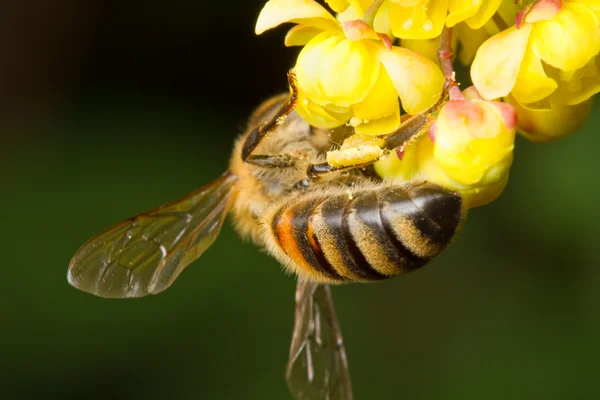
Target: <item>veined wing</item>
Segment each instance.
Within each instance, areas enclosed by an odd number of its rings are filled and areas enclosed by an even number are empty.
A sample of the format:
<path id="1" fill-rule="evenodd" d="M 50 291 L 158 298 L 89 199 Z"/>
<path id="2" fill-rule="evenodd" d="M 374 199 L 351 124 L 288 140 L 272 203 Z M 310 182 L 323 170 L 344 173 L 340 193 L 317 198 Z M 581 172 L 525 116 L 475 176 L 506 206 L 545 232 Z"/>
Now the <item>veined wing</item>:
<path id="1" fill-rule="evenodd" d="M 352 392 L 348 364 L 340 328 L 337 320 L 330 287 L 299 279 L 296 291 L 296 305 L 294 331 L 290 351 L 290 355 L 286 369 L 286 377 L 290 391 L 296 400 L 352 400 Z"/>
<path id="2" fill-rule="evenodd" d="M 71 260 L 68 271 L 68 282 L 78 289 L 103 297 L 114 298 L 138 297 L 161 292 L 170 286 L 184 268 L 199 257 L 216 239 L 235 194 L 233 189 L 237 178 L 232 174 L 227 172 L 218 179 L 177 200 L 124 221 L 95 236 L 83 245 Z"/>

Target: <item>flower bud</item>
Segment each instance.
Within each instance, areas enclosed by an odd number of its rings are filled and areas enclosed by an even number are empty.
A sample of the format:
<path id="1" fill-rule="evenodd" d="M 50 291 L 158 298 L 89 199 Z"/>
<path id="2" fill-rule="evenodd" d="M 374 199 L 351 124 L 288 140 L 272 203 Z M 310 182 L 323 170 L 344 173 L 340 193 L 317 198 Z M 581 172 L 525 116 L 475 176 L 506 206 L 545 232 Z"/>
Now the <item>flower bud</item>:
<path id="1" fill-rule="evenodd" d="M 462 185 L 473 187 L 492 184 L 502 180 L 511 167 L 517 118 L 513 108 L 503 103 L 473 99 L 475 100 L 464 100 L 452 100 L 443 106 L 438 117 L 431 130 L 431 136 L 434 143 L 434 158 L 444 170 L 451 179 Z"/>
<path id="2" fill-rule="evenodd" d="M 513 105 L 518 115 L 518 132 L 523 136 L 530 140 L 537 142 L 546 142 L 558 139 L 578 131 L 584 126 L 588 119 L 592 110 L 593 102 L 593 97 L 589 98 L 585 101 L 574 105 L 566 105 L 552 102 L 548 105 L 544 104 L 535 104 L 523 105 L 516 101 L 514 97 L 509 96 L 505 99 L 508 104 Z"/>

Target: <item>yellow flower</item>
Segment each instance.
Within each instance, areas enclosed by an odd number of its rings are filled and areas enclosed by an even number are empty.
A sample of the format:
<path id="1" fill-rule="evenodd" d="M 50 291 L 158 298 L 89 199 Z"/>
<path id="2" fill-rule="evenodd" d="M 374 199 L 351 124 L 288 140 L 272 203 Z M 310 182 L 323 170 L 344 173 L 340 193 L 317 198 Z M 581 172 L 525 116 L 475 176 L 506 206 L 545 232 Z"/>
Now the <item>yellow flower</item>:
<path id="1" fill-rule="evenodd" d="M 296 110 L 309 123 L 319 127 L 332 128 L 346 123 L 355 127 L 356 133 L 382 135 L 394 131 L 400 124 L 400 100 L 404 109 L 410 114 L 416 114 L 436 103 L 441 95 L 444 79 L 438 67 L 428 59 L 409 50 L 394 46 L 386 35 L 377 33 L 367 24 L 359 19 L 340 23 L 325 9 L 313 0 L 272 0 L 267 2 L 258 19 L 256 29 L 257 35 L 286 22 L 292 22 L 298 24 L 289 31 L 285 41 L 286 45 L 303 45 L 295 67 L 299 95 Z"/>
<path id="2" fill-rule="evenodd" d="M 489 99 L 504 97 L 510 93 L 520 104 L 536 103 L 556 93 L 552 102 L 570 104 L 584 100 L 600 90 L 600 79 L 596 65 L 596 57 L 600 51 L 600 28 L 597 8 L 592 7 L 598 0 L 575 1 L 541 0 L 530 8 L 526 9 L 516 17 L 519 24 L 495 35 L 482 44 L 475 57 L 471 70 L 471 75 L 473 82 L 483 97 Z"/>
<path id="3" fill-rule="evenodd" d="M 377 14 L 387 13 L 393 35 L 402 39 L 431 39 L 439 36 L 445 24 L 451 28 L 458 23 L 464 21 L 473 29 L 479 29 L 495 14 L 503 0 L 387 0 Z M 376 20 L 375 29 L 380 29 Z"/>
<path id="4" fill-rule="evenodd" d="M 530 140 L 537 142 L 545 142 L 555 140 L 580 130 L 586 123 L 592 110 L 593 102 L 593 98 L 589 98 L 584 101 L 574 105 L 567 105 L 555 103 L 548 101 L 525 105 L 520 104 L 511 95 L 504 99 L 509 104 L 513 105 L 518 115 L 519 123 L 518 132 Z"/>
<path id="5" fill-rule="evenodd" d="M 358 17 L 358 18 L 362 18 L 369 7 L 374 0 L 326 0 L 327 4 L 336 12 L 345 12 L 350 6 L 354 9 Z"/>
<path id="6" fill-rule="evenodd" d="M 508 181 L 509 170 L 512 163 L 516 124 L 516 113 L 510 105 L 481 99 L 476 91 L 468 88 L 464 93 L 467 97 L 462 100 L 451 100 L 443 106 L 436 121 L 430 129 L 429 135 L 421 139 L 416 145 L 408 147 L 400 160 L 396 153 L 376 164 L 376 172 L 385 179 L 421 179 L 433 182 L 462 193 L 468 206 L 474 207 L 489 203 L 499 196 Z"/>

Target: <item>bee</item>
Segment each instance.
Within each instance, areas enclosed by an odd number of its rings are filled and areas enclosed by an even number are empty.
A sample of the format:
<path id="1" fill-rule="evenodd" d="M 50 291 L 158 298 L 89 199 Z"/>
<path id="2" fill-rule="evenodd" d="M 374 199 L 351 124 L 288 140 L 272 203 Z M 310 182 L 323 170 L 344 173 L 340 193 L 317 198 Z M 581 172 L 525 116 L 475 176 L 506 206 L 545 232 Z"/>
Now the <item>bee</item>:
<path id="1" fill-rule="evenodd" d="M 68 268 L 68 282 L 75 287 L 98 296 L 110 298 L 140 297 L 161 292 L 170 286 L 186 266 L 198 258 L 216 240 L 227 214 L 232 214 L 236 231 L 267 251 L 291 273 L 299 277 L 296 295 L 296 319 L 287 370 L 288 383 L 296 398 L 351 397 L 349 373 L 343 343 L 328 284 L 376 281 L 393 277 L 420 268 L 447 247 L 461 224 L 466 212 L 459 194 L 424 181 L 396 183 L 383 181 L 370 172 L 371 163 L 334 168 L 325 161 L 327 152 L 352 133 L 352 128 L 342 127 L 332 131 L 310 126 L 293 111 L 298 98 L 294 73 L 288 74 L 291 93 L 273 97 L 258 107 L 248 120 L 248 129 L 235 143 L 228 170 L 216 180 L 177 200 L 124 221 L 93 237 L 77 251 Z M 399 130 L 384 139 L 387 150 L 398 148 L 414 135 L 420 116 L 416 116 L 401 125 Z M 312 376 L 318 365 L 326 366 L 327 372 L 319 378 Z"/>

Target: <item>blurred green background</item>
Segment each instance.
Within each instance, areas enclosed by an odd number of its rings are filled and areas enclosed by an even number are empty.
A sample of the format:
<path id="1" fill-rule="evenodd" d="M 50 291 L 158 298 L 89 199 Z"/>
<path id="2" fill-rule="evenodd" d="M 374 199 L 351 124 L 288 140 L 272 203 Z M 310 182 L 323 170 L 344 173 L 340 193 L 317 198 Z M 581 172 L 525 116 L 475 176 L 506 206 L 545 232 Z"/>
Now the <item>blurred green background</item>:
<path id="1" fill-rule="evenodd" d="M 3 214 L 0 232 L 3 277 L 0 295 L 0 398 L 5 399 L 289 399 L 283 375 L 292 328 L 294 280 L 282 273 L 278 263 L 248 243 L 242 242 L 227 224 L 215 245 L 162 295 L 136 300 L 105 300 L 74 290 L 65 279 L 70 258 L 86 239 L 119 220 L 178 197 L 217 177 L 227 166 L 231 145 L 252 108 L 266 97 L 285 89 L 284 73 L 292 64 L 296 50 L 282 48 L 283 29 L 256 39 L 252 26 L 263 2 L 137 1 L 126 2 L 58 0 L 51 2 L 17 2 L 2 5 L 0 84 L 0 156 Z M 555 399 L 596 398 L 600 390 L 600 258 L 598 247 L 600 219 L 599 146 L 600 110 L 597 106 L 584 131 L 558 142 L 540 145 L 518 139 L 511 181 L 498 202 L 472 212 L 465 230 L 450 249 L 421 271 L 382 283 L 334 288 L 334 296 L 347 346 L 356 399 Z"/>

